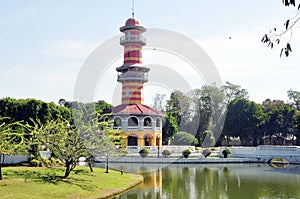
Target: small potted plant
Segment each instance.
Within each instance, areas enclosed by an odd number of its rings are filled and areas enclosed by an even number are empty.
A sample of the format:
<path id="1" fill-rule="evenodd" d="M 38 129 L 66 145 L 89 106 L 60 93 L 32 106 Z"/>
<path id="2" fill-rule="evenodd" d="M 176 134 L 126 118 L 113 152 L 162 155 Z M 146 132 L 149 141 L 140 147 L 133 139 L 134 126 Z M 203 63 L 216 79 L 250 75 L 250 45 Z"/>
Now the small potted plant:
<path id="1" fill-rule="evenodd" d="M 164 158 L 166 158 L 170 156 L 171 155 L 171 151 L 170 151 L 166 149 L 166 150 L 163 151 L 162 154 Z"/>
<path id="2" fill-rule="evenodd" d="M 222 153 L 225 159 L 226 158 L 227 158 L 230 153 L 231 155 L 231 150 L 227 148 L 225 148 L 222 152 Z"/>
<path id="3" fill-rule="evenodd" d="M 184 158 L 188 158 L 188 157 L 191 153 L 192 152 L 188 149 L 184 149 L 186 150 L 182 151 L 182 153 L 184 157 Z"/>
<path id="4" fill-rule="evenodd" d="M 211 153 L 211 150 L 209 149 L 204 149 L 202 152 L 202 153 L 206 159 Z"/>
<path id="5" fill-rule="evenodd" d="M 149 154 L 149 150 L 145 148 L 142 148 L 139 152 L 140 156 L 143 158 L 144 158 Z"/>

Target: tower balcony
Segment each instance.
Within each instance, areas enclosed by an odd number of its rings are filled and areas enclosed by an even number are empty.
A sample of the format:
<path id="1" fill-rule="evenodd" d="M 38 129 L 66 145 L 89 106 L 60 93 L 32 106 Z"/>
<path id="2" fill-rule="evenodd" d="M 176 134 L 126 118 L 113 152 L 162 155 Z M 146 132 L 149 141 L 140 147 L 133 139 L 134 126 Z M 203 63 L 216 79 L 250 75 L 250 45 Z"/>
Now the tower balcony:
<path id="1" fill-rule="evenodd" d="M 125 73 L 118 74 L 118 79 L 116 80 L 120 82 L 127 81 L 133 81 L 148 82 L 148 73 L 139 73 L 139 74 L 127 72 Z"/>
<path id="2" fill-rule="evenodd" d="M 141 43 L 142 45 L 146 45 L 146 38 L 142 36 L 138 35 L 140 36 L 131 35 L 129 36 L 124 36 L 120 37 L 120 44 L 123 45 L 127 43 Z"/>

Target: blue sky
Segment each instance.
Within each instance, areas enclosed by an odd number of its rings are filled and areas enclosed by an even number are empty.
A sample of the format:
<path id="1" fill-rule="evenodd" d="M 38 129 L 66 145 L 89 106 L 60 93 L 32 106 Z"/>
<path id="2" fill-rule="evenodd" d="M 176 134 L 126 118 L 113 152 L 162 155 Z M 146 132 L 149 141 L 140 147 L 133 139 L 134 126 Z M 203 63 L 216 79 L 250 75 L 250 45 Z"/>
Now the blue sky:
<path id="1" fill-rule="evenodd" d="M 22 1 L 14 0 L 8 1 L 0 0 L 0 97 L 26 98 L 31 97 L 47 101 L 57 102 L 61 97 L 72 101 L 75 81 L 84 62 L 97 46 L 114 36 L 120 34 L 119 29 L 131 15 L 131 0 L 98 1 L 94 0 L 86 1 Z M 197 0 L 183 1 L 175 0 L 157 1 L 135 0 L 135 16 L 140 19 L 143 25 L 148 28 L 158 28 L 167 29 L 181 33 L 197 42 L 208 54 L 215 64 L 224 83 L 228 81 L 241 86 L 249 91 L 250 99 L 260 103 L 267 98 L 287 100 L 286 91 L 291 89 L 300 91 L 299 77 L 300 71 L 299 62 L 300 64 L 300 37 L 296 28 L 292 42 L 293 53 L 287 58 L 279 58 L 279 48 L 271 51 L 260 42 L 261 36 L 275 26 L 280 27 L 286 18 L 295 15 L 293 9 L 286 8 L 278 1 L 270 0 L 218 1 L 201 1 Z M 110 67 L 113 75 L 108 77 L 106 83 L 108 87 L 117 85 L 114 68 L 119 66 L 121 59 Z M 109 102 L 113 102 L 111 94 L 106 94 L 100 89 L 95 96 L 95 101 L 102 97 Z M 149 85 L 149 89 L 145 88 L 146 103 L 151 104 L 153 89 Z M 163 60 L 164 64 L 168 65 L 168 60 Z M 192 86 L 200 88 L 200 83 Z"/>

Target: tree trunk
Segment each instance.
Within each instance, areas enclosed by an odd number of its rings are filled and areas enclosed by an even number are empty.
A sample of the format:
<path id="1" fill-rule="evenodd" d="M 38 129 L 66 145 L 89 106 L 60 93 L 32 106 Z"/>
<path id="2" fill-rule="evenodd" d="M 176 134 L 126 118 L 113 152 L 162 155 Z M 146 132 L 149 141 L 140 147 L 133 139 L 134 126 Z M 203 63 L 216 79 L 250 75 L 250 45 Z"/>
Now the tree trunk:
<path id="1" fill-rule="evenodd" d="M 90 169 L 90 172 L 94 172 L 93 171 L 92 165 L 93 167 L 93 161 L 91 156 L 88 161 L 88 165 Z"/>
<path id="2" fill-rule="evenodd" d="M 63 178 L 67 178 L 69 176 L 70 172 L 70 170 L 71 162 L 67 161 L 66 163 L 66 167 L 65 174 L 63 177 Z"/>
<path id="3" fill-rule="evenodd" d="M 106 158 L 106 169 L 105 173 L 109 173 L 108 168 L 108 158 Z"/>

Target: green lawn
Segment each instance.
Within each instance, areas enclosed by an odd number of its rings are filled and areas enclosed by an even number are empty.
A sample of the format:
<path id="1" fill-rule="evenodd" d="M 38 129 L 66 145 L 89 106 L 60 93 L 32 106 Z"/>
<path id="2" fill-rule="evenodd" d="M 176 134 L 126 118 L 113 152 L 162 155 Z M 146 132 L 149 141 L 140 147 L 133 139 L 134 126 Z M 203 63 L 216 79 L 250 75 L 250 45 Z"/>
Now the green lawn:
<path id="1" fill-rule="evenodd" d="M 4 167 L 2 170 L 4 179 L 0 183 L 0 195 L 2 199 L 7 198 L 51 198 L 51 199 L 58 198 L 105 198 L 114 193 L 118 193 L 130 188 L 137 184 L 141 183 L 143 179 L 141 175 L 129 174 L 125 173 L 122 175 L 116 171 L 111 171 L 107 175 L 102 168 L 94 168 L 94 172 L 92 174 L 87 167 L 77 167 L 66 180 L 55 176 L 62 176 L 64 173 L 64 168 L 49 168 L 27 167 Z"/>

